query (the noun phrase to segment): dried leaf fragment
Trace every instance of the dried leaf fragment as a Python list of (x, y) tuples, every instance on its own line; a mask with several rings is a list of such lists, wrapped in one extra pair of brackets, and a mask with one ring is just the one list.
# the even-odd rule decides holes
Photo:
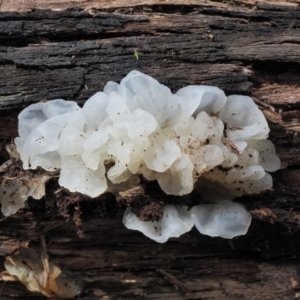
[(22, 176), (13, 178), (9, 178), (3, 177), (4, 179), (0, 186), (0, 196), (1, 210), (4, 215), (8, 216), (17, 212), (21, 208), (25, 207), (25, 202), (30, 195), (35, 199), (39, 199), (45, 195), (45, 183), (52, 177), (47, 174), (38, 174), (34, 175), (28, 172)]
[(7, 271), (10, 275), (14, 276), (32, 292), (38, 292), (48, 297), (73, 298), (81, 293), (82, 287), (82, 281), (63, 274), (59, 268), (50, 262), (49, 265), (47, 280), (45, 280), (45, 273), (41, 256), (36, 252), (30, 249), (26, 249), (20, 254), (7, 257), (4, 264)]

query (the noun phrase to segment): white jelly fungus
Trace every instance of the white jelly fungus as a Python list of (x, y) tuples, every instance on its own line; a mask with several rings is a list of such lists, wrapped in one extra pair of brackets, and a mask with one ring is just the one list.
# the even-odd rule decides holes
[(214, 237), (221, 237), (230, 239), (236, 236), (243, 235), (246, 233), (251, 222), (251, 215), (241, 204), (232, 202), (233, 197), (226, 189), (217, 183), (209, 181), (205, 179), (200, 179), (196, 185), (196, 190), (204, 199), (203, 203), (193, 206), (190, 210), (185, 206), (166, 205), (163, 209), (163, 217), (158, 222), (142, 222), (128, 207), (123, 218), (124, 225), (129, 229), (140, 230), (143, 234), (159, 243), (163, 243), (172, 237), (177, 237), (191, 230), (194, 225), (200, 233)]
[[(136, 71), (131, 71), (120, 83), (108, 82), (103, 91), (97, 93), (87, 100), (82, 108), (72, 101), (56, 100), (30, 105), (19, 114), (19, 136), (15, 141), (25, 170), (40, 167), (47, 171), (60, 170), (59, 184), (73, 192), (78, 192), (95, 197), (105, 192), (112, 185), (131, 181), (137, 182), (140, 175), (149, 180), (157, 180), (163, 191), (168, 194), (182, 195), (191, 193), (201, 180), (215, 183), (227, 189), (232, 196), (255, 193), (272, 188), (272, 177), (266, 172), (278, 170), (280, 163), (273, 145), (267, 138), (270, 131), (265, 117), (250, 97), (242, 96), (226, 96), (223, 91), (216, 87), (204, 86), (186, 86), (174, 94), (166, 87), (151, 77)], [(174, 232), (166, 233), (168, 228), (164, 224), (165, 213), (156, 230), (147, 225), (144, 230), (145, 234), (158, 241), (165, 241), (171, 236), (177, 236), (190, 229), (192, 223), (203, 233), (215, 236), (231, 237), (245, 233), (249, 225), (249, 216), (242, 207), (232, 202), (232, 198), (216, 198), (213, 203), (200, 205), (186, 214), (191, 214), (193, 221), (186, 223), (181, 218), (183, 208), (165, 207), (164, 210), (172, 210), (172, 223), (181, 224)], [(131, 220), (137, 218), (128, 210), (125, 215), (126, 226), (133, 228)], [(240, 211), (238, 219), (233, 217), (236, 210)], [(211, 202), (211, 193), (204, 200)], [(231, 223), (240, 228), (231, 230)], [(203, 224), (204, 214), (207, 221)]]
[(129, 229), (133, 229), (141, 231), (144, 235), (160, 243), (164, 243), (171, 237), (178, 237), (183, 234), (191, 230), (191, 228), (195, 225), (191, 217), (191, 213), (188, 211), (187, 207), (179, 207), (171, 205), (166, 205), (163, 210), (163, 216), (160, 221), (150, 222), (143, 222), (132, 212), (130, 208), (127, 208), (124, 214), (123, 221), (124, 225)]

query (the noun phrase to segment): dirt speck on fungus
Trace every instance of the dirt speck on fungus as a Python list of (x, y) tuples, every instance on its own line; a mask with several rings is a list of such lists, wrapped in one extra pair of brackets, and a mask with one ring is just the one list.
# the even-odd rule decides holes
[(132, 210), (134, 214), (136, 214), (141, 220), (145, 222), (150, 221), (156, 221), (160, 220), (163, 215), (163, 205), (164, 204), (153, 201), (149, 200), (151, 201), (135, 201), (132, 206)]

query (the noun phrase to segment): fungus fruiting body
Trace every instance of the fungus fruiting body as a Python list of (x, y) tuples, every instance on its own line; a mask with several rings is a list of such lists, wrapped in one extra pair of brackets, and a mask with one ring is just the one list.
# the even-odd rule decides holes
[[(206, 86), (186, 86), (174, 94), (166, 87), (151, 77), (136, 71), (131, 71), (120, 83), (108, 82), (102, 92), (98, 92), (85, 102), (82, 108), (72, 101), (56, 100), (31, 105), (22, 111), (19, 117), (19, 137), (14, 139), (25, 170), (40, 167), (49, 172), (60, 170), (59, 184), (73, 192), (79, 192), (93, 198), (107, 191), (108, 186), (125, 182), (138, 182), (141, 175), (147, 180), (156, 180), (165, 193), (179, 196), (191, 193), (195, 188), (207, 201), (189, 211), (184, 207), (168, 206), (164, 208), (165, 212), (157, 227), (161, 229), (155, 232), (146, 227), (147, 235), (162, 243), (172, 236), (177, 236), (189, 230), (194, 225), (205, 234), (229, 238), (246, 232), (250, 222), (250, 216), (242, 206), (231, 202), (234, 196), (256, 193), (272, 188), (272, 177), (266, 172), (278, 170), (280, 163), (273, 145), (267, 138), (270, 131), (265, 117), (250, 97), (244, 96), (232, 96), (226, 97), (223, 91), (216, 87)], [(229, 196), (214, 197), (209, 193), (202, 193), (201, 185), (203, 181), (224, 189)], [(123, 221), (127, 227), (137, 229), (145, 225), (127, 210)], [(166, 215), (170, 215), (170, 225), (166, 220)], [(226, 223), (226, 230), (221, 226)], [(238, 226), (240, 230), (231, 229)], [(166, 228), (171, 232), (166, 234)], [(234, 214), (240, 215), (235, 219)]]

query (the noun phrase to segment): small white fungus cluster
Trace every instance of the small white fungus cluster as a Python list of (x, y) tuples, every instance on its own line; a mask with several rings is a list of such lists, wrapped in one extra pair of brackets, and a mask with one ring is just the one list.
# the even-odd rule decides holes
[(196, 191), (202, 196), (204, 200), (201, 204), (194, 206), (190, 210), (185, 206), (166, 205), (163, 209), (163, 217), (158, 222), (142, 222), (128, 207), (123, 218), (124, 225), (129, 229), (140, 230), (143, 234), (159, 243), (163, 243), (172, 237), (177, 237), (191, 230), (194, 225), (200, 233), (214, 237), (221, 237), (230, 239), (237, 236), (246, 234), (251, 222), (251, 215), (241, 204), (232, 202), (233, 197), (228, 190), (216, 183), (200, 178), (196, 185)]
[(225, 187), (235, 196), (254, 193), (272, 188), (272, 177), (266, 172), (278, 170), (280, 163), (272, 143), (267, 140), (269, 129), (265, 117), (250, 97), (242, 96), (232, 96), (226, 97), (223, 91), (216, 87), (204, 86), (186, 86), (173, 95), (170, 89), (148, 76), (137, 71), (131, 71), (120, 83), (108, 82), (103, 92), (99, 92), (86, 101), (82, 109), (73, 101), (56, 100), (32, 105), (23, 110), (19, 116), (19, 136), (15, 141), (25, 169), (41, 167), (48, 171), (60, 170), (59, 184), (74, 192), (78, 192), (94, 197), (104, 193), (109, 185), (129, 181), (138, 182), (140, 174), (148, 180), (157, 180), (160, 186), (167, 194), (182, 195), (191, 193), (200, 178), (215, 182)]
[(230, 239), (236, 236), (245, 234), (246, 233), (251, 222), (251, 217), (249, 212), (241, 205), (228, 200), (215, 200), (209, 203), (202, 204), (195, 206), (189, 211), (186, 206), (180, 206), (166, 205), (163, 210), (163, 216), (161, 220), (154, 222), (142, 222), (128, 207), (123, 218), (124, 225), (129, 229), (133, 229), (141, 231), (146, 236), (160, 243), (164, 243), (171, 237), (177, 237), (191, 230), (194, 224), (200, 233), (214, 237), (218, 236)]

